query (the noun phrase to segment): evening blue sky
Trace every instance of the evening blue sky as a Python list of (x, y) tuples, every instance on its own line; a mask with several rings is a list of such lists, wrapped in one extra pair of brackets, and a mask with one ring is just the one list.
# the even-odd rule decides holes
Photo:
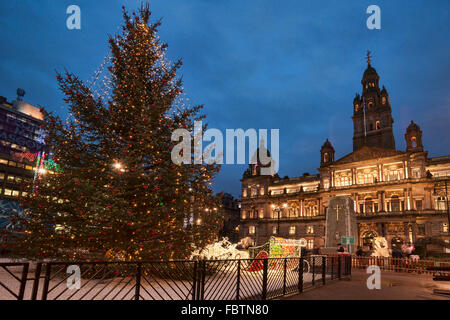
[[(319, 149), (327, 137), (331, 141), (339, 158), (352, 151), (352, 102), (356, 92), (361, 92), (361, 77), (366, 67), (365, 54), (369, 48), (373, 53), (373, 64), (380, 76), (380, 84), (385, 85), (389, 93), (394, 119), (394, 131), (397, 149), (405, 150), (404, 132), (411, 119), (421, 126), (424, 146), (431, 156), (450, 155), (450, 83), (449, 34), (450, 2), (439, 0), (408, 1), (390, 0), (295, 0), (291, 1), (241, 0), (150, 0), (153, 19), (163, 18), (159, 35), (168, 45), (169, 60), (183, 59), (182, 73), (186, 95), (192, 105), (203, 104), (209, 126), (224, 131), (228, 128), (280, 128), (280, 176), (299, 176), (305, 172), (316, 173), (320, 162)], [(101, 64), (108, 51), (108, 34), (115, 34), (121, 22), (121, 5), (131, 10), (138, 8), (141, 1), (61, 1), (41, 1), (13, 0), (0, 2), (0, 94), (13, 101), (18, 86), (26, 90), (25, 102), (45, 107), (65, 117), (67, 113), (55, 77), (55, 71), (66, 69), (87, 80)], [(216, 191), (224, 190), (238, 196), (240, 192), (240, 180), (246, 165), (224, 165), (214, 184)], [(66, 25), (66, 7), (76, 3), (81, 9), (81, 30), (67, 30)], [(366, 8), (373, 3), (381, 7), (381, 30), (368, 30), (366, 26)]]

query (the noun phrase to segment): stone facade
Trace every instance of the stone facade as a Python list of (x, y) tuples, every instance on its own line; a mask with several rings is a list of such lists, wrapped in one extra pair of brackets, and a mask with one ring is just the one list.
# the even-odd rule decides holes
[(370, 247), (373, 237), (380, 236), (386, 237), (390, 247), (408, 242), (415, 242), (422, 237), (437, 237), (450, 242), (446, 183), (450, 180), (450, 156), (429, 158), (422, 144), (422, 132), (417, 124), (411, 122), (406, 131), (405, 136), (407, 147), (405, 151), (396, 150), (393, 132), (393, 118), (387, 90), (379, 87), (379, 76), (369, 62), (361, 82), (363, 87), (362, 94), (355, 97), (353, 104), (354, 114), (352, 118), (354, 123), (353, 152), (335, 161), (334, 155), (335, 151), (330, 141), (326, 140), (320, 151), (320, 166), (318, 174), (305, 174), (301, 177), (281, 178), (277, 175), (269, 176), (261, 176), (252, 163), (242, 177), (242, 188), (240, 238), (251, 237), (257, 246), (264, 243), (273, 235), (295, 239), (306, 238), (309, 249), (325, 246), (325, 221), (328, 199), (335, 196), (347, 196), (352, 199), (357, 217), (358, 233), (357, 244)]

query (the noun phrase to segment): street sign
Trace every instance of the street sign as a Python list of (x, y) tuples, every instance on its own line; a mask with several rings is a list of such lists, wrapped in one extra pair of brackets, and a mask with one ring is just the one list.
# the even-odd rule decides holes
[(354, 237), (352, 236), (344, 236), (341, 238), (341, 242), (344, 244), (348, 244), (346, 245), (353, 244), (354, 244)]

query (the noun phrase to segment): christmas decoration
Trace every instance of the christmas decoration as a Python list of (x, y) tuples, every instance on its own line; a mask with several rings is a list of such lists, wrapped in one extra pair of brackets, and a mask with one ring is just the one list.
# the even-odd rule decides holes
[(221, 240), (213, 243), (203, 248), (195, 249), (192, 253), (190, 259), (205, 259), (210, 260), (233, 259), (248, 259), (249, 257), (248, 252), (246, 251), (235, 249), (241, 243), (233, 244), (225, 237)]
[[(132, 18), (124, 8), (122, 31), (108, 40), (111, 53), (106, 64), (107, 76), (102, 79), (103, 89), (91, 88), (73, 73), (58, 74), (57, 79), (71, 115), (65, 123), (58, 117), (43, 110), (47, 133), (45, 141), (53, 155), (52, 161), (44, 162), (44, 154), (37, 157), (38, 168), (47, 167), (52, 172), (37, 171), (37, 186), (23, 199), (22, 206), (28, 211), (24, 219), (25, 235), (16, 251), (28, 257), (46, 258), (117, 260), (143, 260), (188, 258), (194, 248), (201, 248), (213, 241), (221, 225), (216, 198), (212, 196), (211, 183), (220, 168), (215, 165), (174, 165), (171, 160), (171, 133), (178, 128), (193, 128), (193, 122), (205, 117), (199, 113), (201, 106), (186, 106), (180, 96), (183, 90), (181, 79), (176, 75), (183, 62), (168, 63), (165, 58), (166, 45), (159, 40), (157, 33), (160, 21), (150, 23), (150, 9), (144, 5)], [(94, 82), (101, 77), (96, 73)]]

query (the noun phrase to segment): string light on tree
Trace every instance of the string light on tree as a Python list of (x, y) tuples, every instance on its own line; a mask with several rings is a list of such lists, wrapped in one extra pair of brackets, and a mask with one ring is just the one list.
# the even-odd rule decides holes
[[(92, 80), (86, 84), (73, 73), (58, 74), (57, 79), (70, 115), (65, 121), (43, 110), (47, 131), (46, 143), (53, 154), (53, 159), (61, 170), (52, 170), (53, 174), (42, 175), (39, 189), (23, 198), (23, 204), (27, 209), (27, 217), (23, 221), (27, 230), (26, 236), (18, 249), (25, 255), (41, 258), (56, 257), (71, 260), (85, 259), (118, 260), (171, 259), (189, 257), (193, 247), (200, 248), (211, 242), (221, 225), (221, 219), (216, 210), (218, 200), (212, 195), (211, 182), (220, 168), (215, 165), (174, 165), (171, 160), (171, 133), (178, 128), (192, 128), (194, 121), (205, 117), (199, 113), (202, 106), (188, 106), (183, 96), (182, 82), (177, 73), (182, 65), (181, 59), (173, 63), (165, 60), (167, 45), (158, 38), (159, 21), (150, 22), (151, 12), (145, 5), (131, 15), (123, 8), (123, 24), (120, 31), (109, 39), (110, 53)], [(201, 223), (185, 223), (195, 216)]]

